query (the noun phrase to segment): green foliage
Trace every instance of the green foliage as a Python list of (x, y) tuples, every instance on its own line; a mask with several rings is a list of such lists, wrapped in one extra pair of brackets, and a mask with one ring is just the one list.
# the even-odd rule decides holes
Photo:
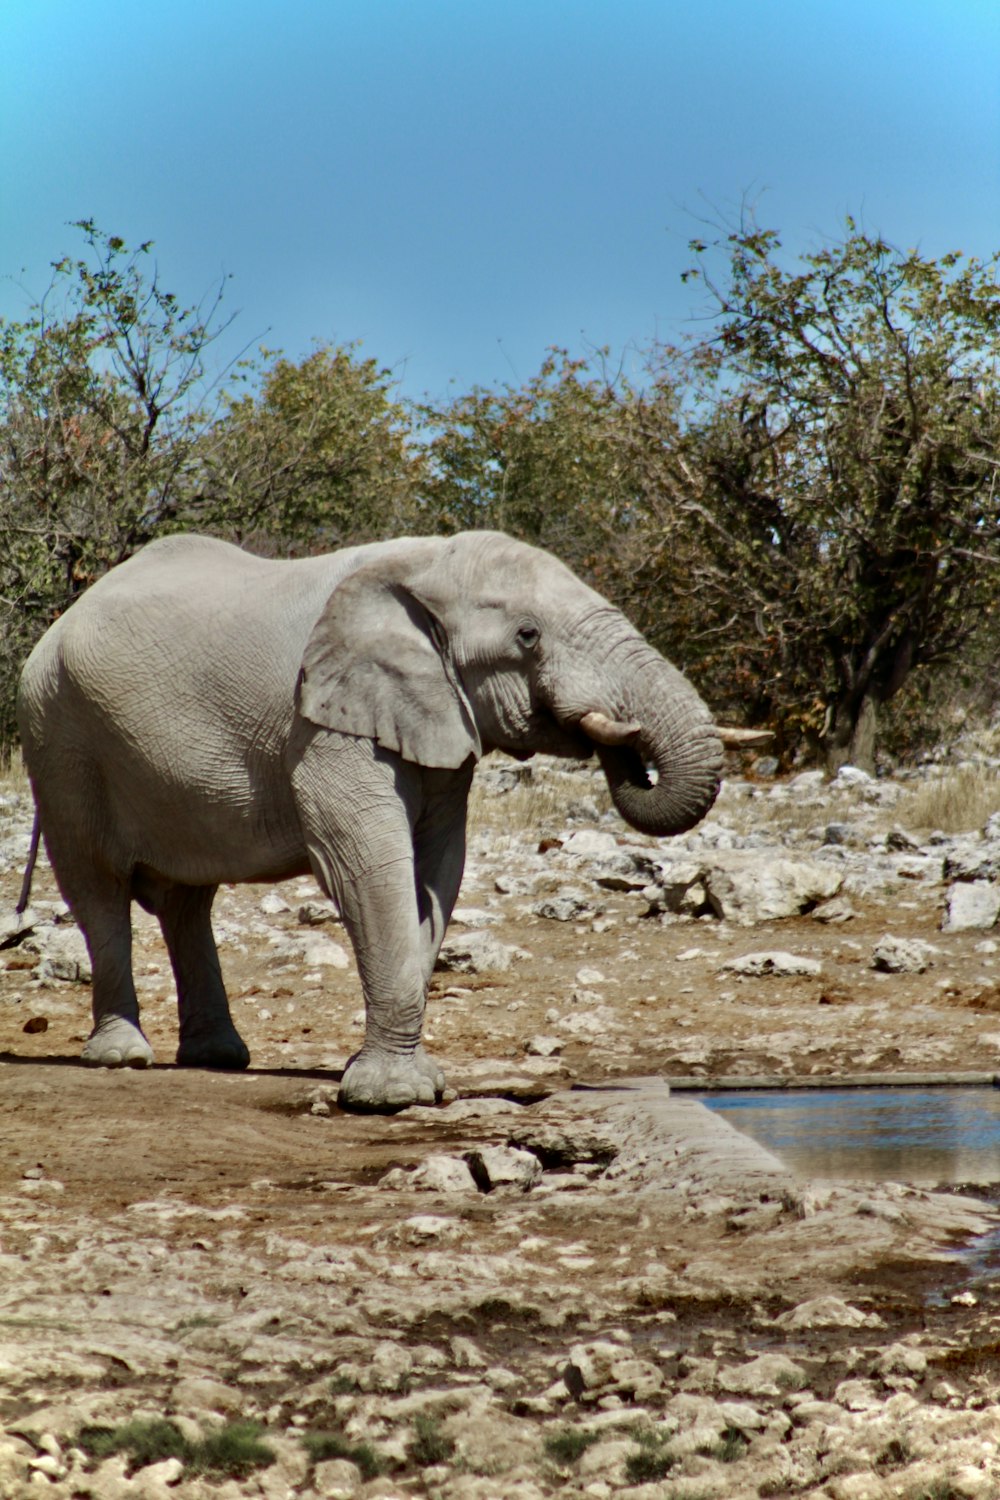
[(93, 1426), (83, 1428), (77, 1438), (78, 1447), (96, 1459), (119, 1453), (127, 1454), (132, 1471), (171, 1457), (178, 1458), (189, 1472), (219, 1477), (242, 1478), (257, 1468), (268, 1466), (275, 1461), (275, 1454), (261, 1439), (262, 1428), (257, 1423), (245, 1422), (229, 1424), (196, 1442), (187, 1440), (174, 1424), (164, 1419), (137, 1420), (112, 1428)]
[(186, 1463), (190, 1455), (190, 1445), (175, 1425), (165, 1419), (152, 1420), (136, 1420), (112, 1428), (96, 1425), (84, 1427), (77, 1436), (77, 1446), (95, 1459), (101, 1459), (117, 1453), (127, 1454), (133, 1468), (138, 1468), (173, 1457), (179, 1458)]
[(749, 1442), (743, 1433), (737, 1428), (727, 1427), (718, 1443), (714, 1444), (711, 1448), (704, 1450), (708, 1456), (712, 1457), (721, 1462), (727, 1463), (739, 1461), (745, 1456), (749, 1448)]
[(438, 1420), (428, 1414), (418, 1414), (414, 1420), (415, 1438), (407, 1447), (407, 1454), (412, 1463), (420, 1467), (429, 1467), (446, 1462), (455, 1452), (455, 1444), (442, 1430)]
[(547, 1435), (544, 1441), (546, 1455), (561, 1466), (569, 1466), (577, 1462), (587, 1449), (599, 1440), (599, 1434), (589, 1429), (567, 1428), (558, 1432)]
[(629, 433), (633, 420), (634, 392), (620, 373), (607, 371), (602, 354), (593, 362), (570, 358), (565, 350), (551, 350), (537, 375), (518, 388), (476, 389), (443, 408), (422, 408), (420, 415), (429, 436), (421, 494), (424, 525), (438, 531), (491, 528), (508, 531), (526, 541), (546, 547), (580, 570), (591, 573), (613, 538), (635, 523), (635, 485)]
[[(779, 724), (789, 742), (809, 735), (834, 764), (848, 756), (870, 760), (877, 713), (917, 669), (950, 660), (995, 609), (998, 527), (995, 456), (1000, 427), (995, 371), (1000, 352), (1000, 299), (996, 258), (984, 263), (952, 254), (935, 261), (894, 247), (848, 220), (845, 240), (802, 257), (797, 270), (784, 266), (778, 236), (751, 224), (731, 233), (722, 245), (693, 247), (714, 307), (714, 333), (687, 357), (693, 398), (679, 443), (664, 450), (646, 489), (655, 524), (637, 588), (661, 591), (665, 631), (683, 628), (715, 703)], [(716, 283), (707, 267), (721, 253), (726, 275)], [(664, 366), (675, 379), (677, 355), (665, 350)]]
[(228, 1425), (208, 1435), (199, 1442), (193, 1445), (189, 1465), (194, 1471), (205, 1474), (237, 1478), (244, 1477), (255, 1469), (268, 1466), (275, 1461), (275, 1454), (261, 1439), (262, 1428), (254, 1422), (242, 1422)]
[(641, 1429), (634, 1434), (639, 1445), (637, 1451), (627, 1456), (625, 1468), (628, 1482), (635, 1485), (657, 1481), (666, 1477), (677, 1461), (665, 1445), (666, 1440), (648, 1429)]
[(392, 395), (391, 372), (358, 355), (355, 346), (320, 347), (298, 364), (272, 355), (256, 391), (229, 397), (227, 411), (201, 444), (201, 493), (198, 506), (199, 524), (262, 548), (280, 546), (283, 551), (314, 552), (402, 533), (417, 525), (415, 491), (421, 463), (411, 448), (409, 414)]
[(303, 1435), (302, 1442), (312, 1462), (317, 1463), (330, 1459), (339, 1458), (347, 1459), (355, 1464), (366, 1481), (376, 1478), (385, 1471), (385, 1463), (368, 1443), (353, 1444), (341, 1434), (329, 1432), (312, 1432)]
[(54, 262), (50, 286), (23, 322), (0, 322), (0, 640), (0, 759), (6, 759), (13, 739), (13, 689), (21, 660), (40, 633), (91, 581), (172, 523), (190, 484), (196, 439), (204, 425), (205, 351), (224, 326), (217, 321), (221, 289), (207, 309), (184, 306), (161, 286), (150, 242), (131, 250), (120, 237), (103, 234), (90, 219), (77, 223), (87, 245), (85, 257)]

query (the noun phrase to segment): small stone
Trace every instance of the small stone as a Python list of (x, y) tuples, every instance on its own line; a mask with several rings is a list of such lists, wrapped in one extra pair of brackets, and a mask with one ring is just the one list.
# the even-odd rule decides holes
[(884, 1326), (882, 1319), (876, 1313), (866, 1314), (834, 1295), (810, 1299), (781, 1315), (776, 1320), (779, 1326), (792, 1330), (820, 1328), (880, 1328)]
[(879, 1372), (883, 1377), (897, 1375), (919, 1378), (927, 1371), (927, 1358), (923, 1351), (905, 1343), (900, 1342), (892, 1345), (880, 1355), (877, 1366)]
[(289, 904), (277, 890), (269, 890), (261, 899), (259, 903), (259, 909), (263, 915), (271, 917), (277, 916), (290, 910)]
[(940, 950), (920, 939), (906, 939), (890, 934), (884, 934), (876, 943), (872, 951), (871, 966), (875, 970), (891, 973), (923, 973), (933, 963), (933, 956)]
[(500, 1187), (511, 1187), (527, 1192), (543, 1173), (539, 1159), (531, 1152), (514, 1147), (486, 1147), (468, 1154), (468, 1166), (477, 1185), (483, 1191), (488, 1192)]
[(870, 774), (850, 764), (845, 764), (840, 767), (834, 780), (839, 786), (856, 787), (867, 787), (873, 780)]
[(948, 932), (993, 928), (1000, 913), (1000, 889), (991, 882), (974, 881), (954, 883), (947, 892), (947, 908), (942, 930)]
[(314, 1491), (325, 1500), (351, 1500), (362, 1488), (363, 1478), (360, 1468), (348, 1459), (337, 1458), (322, 1461), (316, 1464), (314, 1472)]
[(436, 965), (437, 970), (470, 974), (486, 972), (506, 972), (516, 963), (529, 956), (524, 950), (513, 945), (504, 944), (488, 931), (473, 931), (448, 936), (442, 945)]
[(184, 1474), (184, 1464), (178, 1457), (170, 1457), (165, 1460), (146, 1466), (140, 1470), (137, 1476), (137, 1482), (140, 1489), (144, 1490), (151, 1485), (175, 1486)]
[(579, 857), (596, 858), (605, 855), (618, 853), (618, 843), (613, 833), (595, 830), (578, 830), (564, 840), (562, 847), (563, 853)]
[[(462, 1158), (440, 1153), (433, 1153), (427, 1157), (413, 1173), (407, 1174), (408, 1185), (427, 1191), (476, 1193), (477, 1185), (467, 1162)], [(383, 1178), (380, 1186), (387, 1181)]]
[(802, 976), (816, 977), (822, 973), (822, 964), (817, 960), (780, 950), (771, 950), (746, 955), (726, 961), (720, 968), (720, 972), (728, 972), (750, 977), (777, 976), (783, 977)]
[(320, 926), (333, 921), (339, 920), (339, 913), (336, 906), (331, 901), (312, 901), (299, 906), (297, 913), (297, 920), (300, 925), (307, 926)]
[(557, 895), (535, 903), (531, 909), (534, 914), (545, 919), (565, 923), (581, 919), (585, 916), (593, 914), (594, 908), (588, 897), (581, 893), (571, 892), (562, 892)]
[(562, 1039), (553, 1036), (539, 1035), (532, 1038), (525, 1043), (525, 1052), (530, 1056), (546, 1058), (555, 1056), (562, 1052), (565, 1044)]
[(342, 970), (349, 967), (349, 957), (345, 949), (339, 944), (319, 934), (306, 936), (302, 941), (301, 960), (307, 967), (331, 968)]
[(816, 906), (810, 914), (813, 920), (829, 924), (840, 924), (854, 919), (858, 915), (849, 901), (843, 897), (835, 897)]
[(718, 1384), (721, 1389), (728, 1392), (753, 1396), (777, 1396), (792, 1390), (801, 1390), (806, 1384), (805, 1372), (798, 1364), (782, 1354), (762, 1354), (742, 1366), (724, 1367), (718, 1371)]

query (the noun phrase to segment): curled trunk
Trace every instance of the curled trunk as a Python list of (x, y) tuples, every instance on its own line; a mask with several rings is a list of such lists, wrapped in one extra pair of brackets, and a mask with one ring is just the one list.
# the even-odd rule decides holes
[(630, 743), (596, 743), (596, 748), (615, 806), (623, 818), (637, 830), (657, 837), (684, 833), (700, 821), (710, 809), (717, 794), (722, 771), (723, 753), (721, 740), (704, 703), (683, 676), (651, 650), (632, 679), (624, 698), (622, 719), (640, 727)]

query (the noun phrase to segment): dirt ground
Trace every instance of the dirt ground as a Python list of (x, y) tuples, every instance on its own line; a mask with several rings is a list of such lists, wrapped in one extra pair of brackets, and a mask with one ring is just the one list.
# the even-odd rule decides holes
[[(273, 1432), (331, 1425), (344, 1417), (330, 1393), (345, 1363), (352, 1379), (379, 1337), (416, 1353), (405, 1381), (374, 1386), (395, 1400), (445, 1378), (436, 1350), (459, 1385), (484, 1378), (520, 1423), (565, 1422), (567, 1409), (550, 1391), (573, 1345), (616, 1328), (633, 1347), (654, 1347), (667, 1389), (682, 1389), (701, 1360), (748, 1358), (770, 1348), (805, 1362), (811, 1396), (824, 1401), (846, 1374), (865, 1375), (881, 1346), (916, 1335), (938, 1339), (938, 1364), (927, 1374), (973, 1405), (996, 1356), (1000, 1280), (963, 1305), (964, 1264), (942, 1256), (960, 1244), (960, 1221), (915, 1236), (914, 1259), (883, 1206), (868, 1216), (883, 1237), (814, 1243), (803, 1261), (796, 1198), (707, 1183), (722, 1205), (700, 1203), (697, 1186), (659, 1205), (647, 1193), (582, 1211), (574, 1193), (480, 1194), (458, 1209), (377, 1186), (389, 1170), (510, 1140), (521, 1120), (573, 1087), (640, 1075), (687, 1081), (765, 1075), (794, 1078), (993, 1071), (1000, 1058), (1000, 964), (983, 932), (941, 933), (943, 886), (908, 874), (852, 900), (852, 918), (827, 924), (807, 915), (748, 930), (709, 918), (646, 919), (634, 893), (602, 891), (597, 912), (578, 922), (549, 921), (529, 910), (546, 878), (527, 897), (497, 892), (495, 875), (566, 831), (548, 805), (535, 834), (493, 806), (477, 829), (460, 908), (488, 908), (491, 935), (525, 952), (508, 972), (436, 975), (424, 1038), (445, 1069), (456, 1103), (380, 1119), (343, 1114), (335, 1105), (339, 1073), (363, 1034), (356, 968), (309, 967), (284, 955), (280, 940), (303, 931), (299, 911), (320, 896), (310, 879), (276, 887), (287, 908), (262, 916), (263, 888), (224, 889), (216, 905), (221, 955), (236, 1022), (252, 1053), (251, 1071), (239, 1077), (175, 1069), (176, 1013), (168, 964), (155, 922), (136, 911), (135, 971), (156, 1066), (146, 1071), (85, 1070), (77, 1061), (89, 1024), (87, 986), (38, 976), (39, 957), (20, 945), (0, 954), (0, 1423), (21, 1436), (59, 1428), (58, 1407), (82, 1401), (97, 1421), (129, 1410), (180, 1410), (179, 1380), (217, 1380), (213, 1409), (257, 1415)], [(363, 1493), (577, 1494), (572, 1477), (539, 1467), (491, 1488), (446, 1490), (447, 1462), (429, 1476), (399, 1457), (394, 1478), (371, 1481)], [(773, 1319), (809, 1296), (832, 1292), (879, 1315), (884, 1325), (865, 1364), (854, 1328), (779, 1334)], [(719, 971), (728, 957), (777, 948), (822, 961), (815, 977), (744, 979)], [(929, 941), (939, 952), (925, 974), (881, 975), (870, 966), (872, 946), (885, 932)], [(34, 906), (45, 913), (60, 899), (44, 862), (35, 877)], [(0, 910), (14, 905), (21, 874), (13, 865), (0, 878)], [(306, 1492), (315, 1475), (292, 1467), (284, 1493)], [(803, 1476), (761, 1493), (815, 1493)], [(476, 1350), (464, 1372), (454, 1339), (468, 1336)], [(553, 891), (573, 879), (554, 867), (547, 884)], [(347, 944), (341, 926), (327, 922), (322, 935)], [(731, 1494), (758, 1494), (759, 1473)], [(419, 1228), (422, 1213), (452, 1222)]]

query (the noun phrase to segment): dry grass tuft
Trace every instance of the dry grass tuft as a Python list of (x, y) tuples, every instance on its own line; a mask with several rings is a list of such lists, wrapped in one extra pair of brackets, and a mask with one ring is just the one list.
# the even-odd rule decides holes
[(920, 830), (957, 834), (981, 829), (992, 814), (1000, 810), (1000, 774), (988, 767), (965, 765), (913, 788), (895, 808), (895, 819), (905, 826)]
[(474, 779), (469, 800), (469, 830), (487, 830), (519, 835), (555, 827), (564, 828), (574, 804), (592, 803), (600, 816), (611, 807), (611, 799), (603, 779), (592, 778), (583, 774), (571, 775), (536, 764), (526, 768), (529, 774), (509, 791), (498, 793)]
[(26, 795), (30, 793), (30, 784), (21, 754), (19, 749), (15, 749), (7, 766), (0, 765), (0, 793)]

